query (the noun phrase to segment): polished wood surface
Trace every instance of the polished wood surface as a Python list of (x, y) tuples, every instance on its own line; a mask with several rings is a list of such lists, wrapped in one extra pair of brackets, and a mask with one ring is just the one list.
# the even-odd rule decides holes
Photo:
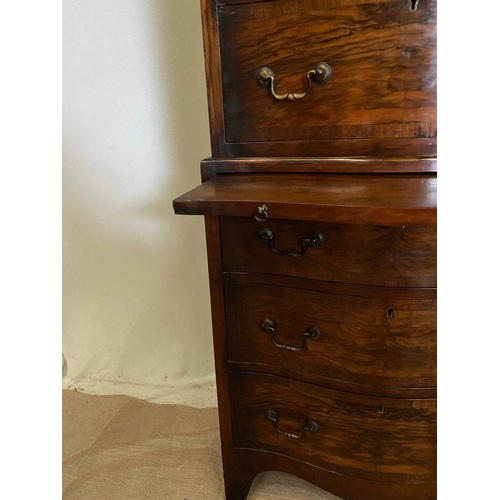
[(433, 301), (437, 300), (437, 292), (436, 288), (421, 287), (417, 288), (366, 286), (310, 279), (283, 275), (251, 273), (245, 272), (223, 272), (223, 281), (226, 283), (235, 283), (264, 284), (296, 288), (307, 290), (369, 298), (412, 300), (429, 300)]
[[(345, 283), (380, 286), (413, 287), (436, 287), (436, 228), (394, 227), (316, 223), (297, 221), (269, 220), (265, 222), (258, 222), (249, 218), (225, 217), (221, 219), (221, 238), (223, 253), (223, 268), (225, 272), (243, 272), (278, 274)], [(261, 228), (269, 228), (274, 234), (277, 248), (298, 251), (300, 247), (298, 242), (313, 230), (319, 230), (324, 236), (324, 244), (318, 248), (311, 248), (301, 257), (285, 257), (274, 254), (269, 250), (268, 245), (256, 236)]]
[(234, 450), (230, 401), (229, 371), (227, 361), (227, 347), (224, 294), (222, 275), (222, 260), (220, 242), (220, 226), (218, 217), (205, 217), (205, 226), (207, 249), (212, 317), (213, 337), (216, 377), (221, 444), (221, 450), (227, 498), (231, 500), (236, 498), (233, 485), (236, 477)]
[[(229, 361), (276, 365), (304, 372), (360, 384), (383, 386), (416, 387), (436, 387), (436, 301), (377, 299), (324, 293), (285, 287), (254, 284), (250, 285), (225, 285), (228, 355)], [(304, 349), (298, 352), (277, 347), (272, 343), (270, 334), (262, 330), (259, 326), (264, 318), (271, 318), (276, 324), (276, 342), (297, 347), (302, 345), (302, 334), (312, 325), (320, 329), (323, 335), (317, 340), (307, 340)]]
[[(297, 1), (280, 1), (219, 7), (219, 17), (226, 141), (230, 143), (347, 139), (400, 138), (430, 138), (436, 135), (436, 0), (422, 0), (413, 12), (405, 1), (377, 0), (339, 2), (335, 0), (302, 0)], [(255, 73), (258, 68), (269, 67), (276, 75), (278, 93), (289, 91), (303, 92), (306, 88), (306, 72), (323, 60), (332, 67), (332, 79), (324, 85), (314, 86), (308, 97), (292, 102), (279, 102), (256, 83)]]
[[(284, 471), (309, 481), (346, 500), (436, 500), (436, 224), (437, 220), (436, 43), (436, 0), (201, 0), (212, 155), (201, 163), (202, 185), (173, 201), (176, 214), (205, 215), (225, 492), (227, 500), (245, 500), (255, 475), (268, 470)], [(305, 91), (307, 70), (322, 60), (332, 67), (332, 79), (323, 85), (312, 84), (311, 93), (299, 100), (280, 102), (257, 84), (256, 73), (263, 65), (273, 69), (278, 94)], [(259, 328), (263, 319), (272, 318), (276, 344), (301, 347), (303, 329), (316, 325), (323, 333), (318, 341), (307, 340), (299, 352), (273, 345), (270, 331)], [(300, 435), (306, 418), (319, 422), (319, 433), (306, 432), (303, 439), (289, 438), (275, 430)], [(313, 247), (308, 236), (313, 229), (324, 234), (324, 244)], [(273, 244), (256, 236), (263, 228), (273, 232)], [(264, 416), (271, 407), (280, 415), (276, 424)], [(285, 249), (303, 256), (276, 255)], [(262, 222), (254, 219), (261, 209), (266, 215)]]
[(203, 41), (205, 58), (205, 68), (210, 131), (212, 153), (214, 157), (219, 157), (222, 153), (225, 144), (224, 135), (223, 113), (222, 102), (222, 84), (220, 76), (221, 70), (219, 52), (218, 22), (217, 17), (218, 0), (201, 0), (201, 9)]
[(258, 207), (265, 203), (268, 208), (270, 218), (348, 223), (358, 223), (397, 226), (404, 225), (435, 226), (437, 215), (437, 180), (435, 174), (409, 175), (363, 175), (281, 174), (234, 174), (232, 175), (218, 175), (189, 192), (174, 200), (174, 208), (177, 214), (233, 216), (253, 217)]
[(280, 471), (297, 476), (313, 483), (327, 491), (333, 492), (342, 499), (351, 500), (437, 500), (437, 486), (436, 482), (422, 483), (404, 483), (377, 481), (368, 480), (331, 472), (316, 466), (278, 454), (248, 449), (235, 449), (234, 453), (235, 461), (235, 477), (227, 498), (231, 500), (246, 500), (253, 480), (259, 473), (272, 470)]
[(364, 157), (340, 158), (326, 158), (311, 157), (307, 158), (247, 158), (219, 159), (207, 158), (201, 162), (202, 180), (206, 181), (218, 174), (237, 173), (293, 173), (297, 174), (312, 173), (331, 174), (374, 173), (383, 174), (414, 173), (432, 173), (437, 171), (437, 162), (435, 158), (368, 158)]
[(391, 157), (400, 155), (405, 151), (409, 158), (416, 155), (433, 156), (437, 155), (437, 138), (412, 139), (404, 138), (382, 138), (378, 139), (340, 139), (328, 141), (311, 140), (307, 141), (278, 141), (235, 143), (221, 143), (220, 148), (221, 154), (225, 157), (250, 157), (258, 155), (265, 157), (287, 158), (316, 156), (317, 157), (330, 157), (334, 155), (341, 157), (358, 156), (370, 156)]
[[(364, 396), (327, 389), (285, 378), (267, 375), (232, 372), (230, 378), (232, 397), (233, 423), (235, 446), (239, 448), (259, 449), (291, 457), (342, 474), (377, 481), (416, 483), (432, 482), (436, 480), (436, 399), (418, 400)], [(320, 425), (317, 432), (303, 432), (303, 439), (294, 439), (278, 433), (265, 415), (270, 408), (279, 415), (278, 430), (300, 436), (305, 422), (312, 419)]]
[(274, 364), (267, 364), (251, 362), (241, 362), (228, 360), (228, 364), (230, 371), (236, 371), (260, 373), (264, 373), (293, 379), (332, 389), (371, 396), (376, 396), (394, 398), (419, 399), (428, 399), (437, 397), (437, 387), (409, 387), (387, 386), (361, 384), (323, 376), (310, 372), (306, 372)]

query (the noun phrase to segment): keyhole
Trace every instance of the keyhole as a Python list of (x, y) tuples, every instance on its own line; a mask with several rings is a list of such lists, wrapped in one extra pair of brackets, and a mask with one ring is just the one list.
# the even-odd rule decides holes
[(417, 10), (418, 4), (418, 0), (411, 0), (410, 3), (410, 10), (413, 11)]
[(385, 407), (381, 405), (381, 406), (378, 407), (378, 412), (379, 414), (383, 414), (385, 409)]
[(387, 318), (393, 318), (393, 308), (388, 308), (386, 314)]

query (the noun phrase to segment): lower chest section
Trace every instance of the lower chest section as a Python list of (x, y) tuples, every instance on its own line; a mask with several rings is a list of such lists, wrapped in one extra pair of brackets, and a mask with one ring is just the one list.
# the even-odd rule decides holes
[[(219, 280), (223, 306), (222, 367), (219, 371), (227, 383), (219, 385), (228, 393), (228, 423), (232, 449), (237, 453), (260, 453), (270, 457), (264, 466), (282, 470), (282, 461), (300, 464), (302, 477), (319, 482), (310, 470), (322, 470), (326, 478), (341, 477), (370, 484), (388, 485), (383, 495), (397, 494), (399, 498), (434, 498), (433, 484), (436, 480), (437, 363), (436, 249), (436, 231), (434, 227), (340, 224), (284, 220), (259, 221), (240, 217), (221, 217), (218, 224)], [(322, 485), (337, 495), (339, 491), (326, 480)]]

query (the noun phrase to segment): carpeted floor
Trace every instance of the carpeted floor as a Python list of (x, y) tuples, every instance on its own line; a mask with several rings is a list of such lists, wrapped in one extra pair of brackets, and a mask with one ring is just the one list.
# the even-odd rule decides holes
[[(159, 405), (124, 396), (96, 396), (65, 390), (63, 394), (63, 500), (224, 500), (217, 412), (215, 408), (199, 409), (176, 405)], [(256, 477), (247, 500), (341, 500), (295, 477), (275, 472), (269, 472)]]

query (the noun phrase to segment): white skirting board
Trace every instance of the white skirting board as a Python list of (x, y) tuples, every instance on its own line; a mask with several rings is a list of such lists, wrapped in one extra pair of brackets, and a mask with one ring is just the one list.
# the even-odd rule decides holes
[(181, 383), (174, 385), (162, 384), (156, 385), (135, 383), (119, 380), (105, 380), (96, 378), (91, 376), (86, 377), (78, 380), (63, 380), (63, 389), (68, 389), (90, 394), (99, 395), (126, 395), (154, 403), (167, 404), (180, 404), (198, 408), (217, 407), (217, 402), (215, 379), (212, 375), (185, 383)]

